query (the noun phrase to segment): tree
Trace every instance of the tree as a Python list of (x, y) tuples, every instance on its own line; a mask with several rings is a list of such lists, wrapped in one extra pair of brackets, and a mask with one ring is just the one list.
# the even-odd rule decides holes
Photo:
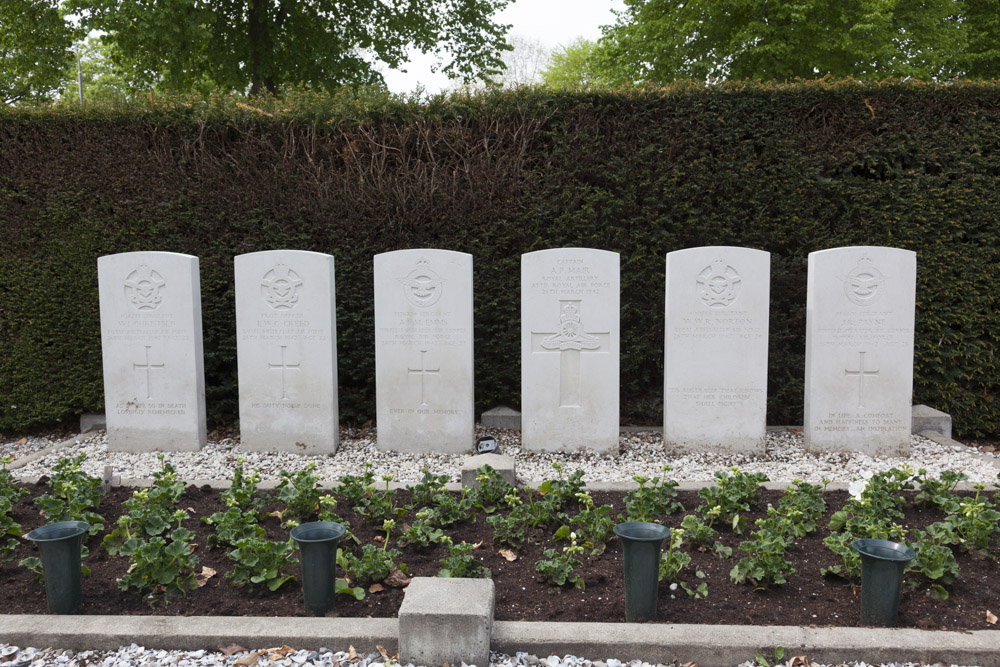
[(72, 43), (80, 32), (65, 20), (56, 0), (1, 0), (0, 5), (0, 99), (8, 105), (22, 101), (47, 99), (63, 85), (65, 71), (73, 60)]
[[(829, 76), (865, 79), (908, 77), (925, 80), (945, 79), (972, 74), (997, 76), (998, 70), (986, 71), (998, 61), (996, 30), (1000, 7), (996, 0), (890, 0), (843, 2), (818, 0), (625, 0), (626, 8), (617, 13), (617, 24), (605, 28), (601, 42), (606, 58), (618, 81), (666, 83), (683, 77), (701, 80), (758, 78), (768, 80)], [(985, 66), (973, 71), (974, 61)]]
[[(99, 38), (90, 38), (74, 47), (79, 52), (85, 103), (106, 102), (127, 99), (132, 90), (122, 76), (114, 67), (110, 60), (110, 47), (101, 42)], [(78, 102), (79, 96), (77, 74), (77, 65), (74, 61), (65, 77), (66, 83), (62, 91), (61, 100), (65, 103)]]
[(552, 52), (548, 66), (541, 74), (542, 82), (554, 88), (570, 88), (594, 86), (607, 86), (614, 83), (615, 75), (606, 71), (605, 63), (601, 56), (601, 47), (596, 41), (579, 38), (569, 44), (559, 47)]
[(503, 37), (509, 26), (494, 23), (490, 18), (510, 0), (261, 0), (68, 0), (69, 6), (82, 15), (85, 27), (105, 31), (104, 41), (111, 45), (111, 60), (134, 81), (161, 88), (187, 90), (206, 77), (225, 89), (254, 92), (274, 91), (281, 85), (302, 83), (332, 89), (345, 84), (372, 84), (382, 81), (372, 59), (394, 68), (405, 62), (410, 46), (438, 54), (450, 53), (453, 59), (442, 66), (445, 73), (467, 79), (496, 73), (501, 67), (499, 53), (507, 48)]
[(549, 51), (541, 41), (513, 33), (508, 39), (508, 43), (511, 48), (502, 55), (503, 67), (498, 83), (506, 87), (516, 87), (538, 83), (541, 75), (549, 60)]

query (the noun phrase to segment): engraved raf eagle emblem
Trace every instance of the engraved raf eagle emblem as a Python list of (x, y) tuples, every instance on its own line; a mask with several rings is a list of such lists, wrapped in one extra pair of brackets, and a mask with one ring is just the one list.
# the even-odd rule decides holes
[(398, 279), (403, 286), (404, 292), (408, 301), (418, 307), (424, 308), (432, 306), (442, 297), (444, 279), (440, 278), (437, 273), (432, 270), (428, 261), (422, 259), (417, 262), (416, 268), (403, 278)]
[(141, 311), (148, 311), (155, 310), (161, 303), (163, 298), (160, 292), (165, 285), (165, 281), (160, 274), (146, 265), (140, 265), (137, 269), (131, 272), (126, 278), (124, 283), (127, 300), (132, 306)]
[(290, 268), (283, 264), (279, 264), (263, 275), (261, 283), (261, 293), (268, 306), (276, 310), (289, 310), (297, 304), (300, 298), (299, 292), (303, 284), (301, 278)]
[(883, 286), (888, 279), (876, 268), (868, 257), (863, 257), (856, 266), (845, 276), (840, 276), (847, 299), (856, 305), (867, 306), (877, 301), (883, 291)]
[(726, 308), (735, 301), (739, 294), (742, 282), (741, 277), (733, 267), (720, 260), (716, 260), (700, 272), (696, 280), (698, 287), (698, 294), (702, 301), (711, 308)]

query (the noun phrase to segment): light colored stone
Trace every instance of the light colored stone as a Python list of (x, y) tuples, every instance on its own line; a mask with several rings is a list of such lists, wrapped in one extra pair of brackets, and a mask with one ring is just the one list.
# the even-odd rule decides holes
[(807, 451), (855, 450), (871, 455), (907, 455), (910, 443), (916, 265), (916, 255), (913, 251), (881, 247), (846, 247), (814, 252), (808, 258), (807, 315), (804, 432)]
[(768, 252), (738, 247), (700, 247), (668, 253), (666, 257), (664, 383), (664, 443), (669, 451), (685, 452), (764, 453), (766, 422), (770, 256)]
[(521, 329), (522, 439), (525, 449), (568, 451), (584, 448), (603, 453), (616, 453), (618, 449), (619, 421), (620, 262), (618, 253), (587, 248), (568, 248), (538, 251), (522, 255), (521, 278)]
[(408, 586), (398, 612), (399, 626), (399, 660), (401, 664), (411, 663), (418, 665), (466, 664), (488, 667), (494, 614), (495, 589), (492, 579), (474, 579), (415, 577)]
[(514, 430), (520, 430), (521, 426), (521, 412), (505, 406), (500, 406), (483, 412), (481, 416), (481, 426), (488, 428), (500, 428)]
[(918, 434), (928, 430), (937, 433), (951, 439), (952, 425), (952, 419), (950, 414), (937, 410), (925, 405), (916, 405), (912, 407), (911, 418), (911, 433)]
[(199, 266), (198, 257), (169, 252), (133, 252), (99, 257), (98, 268), (108, 449), (119, 451), (188, 451), (200, 449), (206, 443), (206, 422)]
[(80, 433), (86, 433), (95, 430), (102, 430), (106, 429), (106, 418), (104, 413), (84, 413), (80, 415)]
[(472, 450), (474, 434), (472, 255), (437, 249), (409, 249), (380, 254), (374, 257), (377, 442), (379, 449), (392, 451), (457, 453)]
[(334, 258), (328, 254), (294, 250), (273, 250), (240, 255), (235, 258), (235, 279), (241, 446), (250, 451), (288, 451), (306, 454), (333, 454), (338, 447), (338, 414), (335, 285)]
[(468, 457), (461, 465), (461, 482), (464, 487), (476, 488), (480, 485), (476, 478), (476, 471), (484, 465), (488, 465), (501, 474), (506, 481), (513, 486), (518, 486), (515, 471), (515, 463), (513, 458), (501, 454), (489, 453)]

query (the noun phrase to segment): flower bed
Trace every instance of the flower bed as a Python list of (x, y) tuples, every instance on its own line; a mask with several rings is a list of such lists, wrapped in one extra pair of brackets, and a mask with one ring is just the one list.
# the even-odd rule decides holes
[[(354, 537), (341, 540), (350, 580), (331, 615), (391, 617), (396, 614), (407, 578), (397, 570), (405, 563), (408, 577), (490, 573), (496, 584), (497, 620), (624, 621), (622, 549), (609, 528), (621, 518), (659, 521), (672, 528), (675, 536), (663, 548), (657, 622), (857, 626), (860, 590), (847, 543), (856, 536), (892, 537), (912, 543), (919, 553), (900, 602), (900, 625), (932, 629), (994, 629), (987, 619), (1000, 610), (1000, 578), (996, 577), (997, 534), (996, 493), (954, 493), (955, 476), (929, 480), (902, 470), (874, 475), (844, 492), (822, 493), (821, 486), (793, 485), (788, 493), (759, 489), (760, 477), (731, 471), (717, 475), (719, 484), (696, 493), (677, 493), (668, 479), (642, 480), (638, 491), (585, 493), (583, 475), (558, 470), (539, 492), (512, 492), (495, 476), (483, 470), (483, 491), (442, 492), (443, 479), (427, 474), (423, 483), (393, 494), (385, 481), (365, 474), (347, 478), (332, 495), (318, 489), (308, 470), (286, 477), (286, 485), (270, 496), (255, 491), (252, 475), (239, 472), (231, 492), (183, 486), (166, 465), (153, 488), (137, 490), (117, 488), (102, 496), (79, 470), (79, 461), (67, 460), (46, 484), (30, 485), (0, 515), (19, 525), (16, 535), (46, 523), (41, 508), (54, 520), (77, 514), (102, 527), (89, 538), (82, 614), (136, 614), (304, 616), (296, 551), (288, 545), (288, 530), (293, 521), (342, 518)], [(12, 548), (0, 568), (0, 613), (46, 613), (43, 588), (30, 570), (17, 564), (37, 554), (31, 544), (11, 536)]]

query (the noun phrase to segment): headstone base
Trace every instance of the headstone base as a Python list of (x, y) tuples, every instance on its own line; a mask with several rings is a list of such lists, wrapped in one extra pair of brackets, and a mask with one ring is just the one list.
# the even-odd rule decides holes
[(476, 488), (480, 485), (476, 479), (476, 470), (485, 465), (489, 465), (498, 472), (510, 484), (516, 487), (518, 483), (516, 477), (514, 460), (510, 457), (498, 454), (482, 454), (467, 458), (463, 463), (461, 470), (461, 480), (463, 487)]
[(399, 626), (399, 662), (419, 665), (466, 664), (487, 667), (490, 662), (490, 642), (493, 624), (495, 595), (494, 584), (491, 579), (457, 579), (429, 577), (415, 577), (408, 587), (398, 612)]
[(925, 405), (916, 405), (912, 407), (912, 426), (911, 433), (918, 434), (924, 431), (933, 431), (951, 439), (952, 425), (952, 417), (947, 413), (942, 412)]
[(490, 410), (483, 412), (481, 416), (481, 426), (488, 428), (500, 428), (514, 430), (521, 430), (521, 413), (518, 411), (505, 406), (499, 406)]

